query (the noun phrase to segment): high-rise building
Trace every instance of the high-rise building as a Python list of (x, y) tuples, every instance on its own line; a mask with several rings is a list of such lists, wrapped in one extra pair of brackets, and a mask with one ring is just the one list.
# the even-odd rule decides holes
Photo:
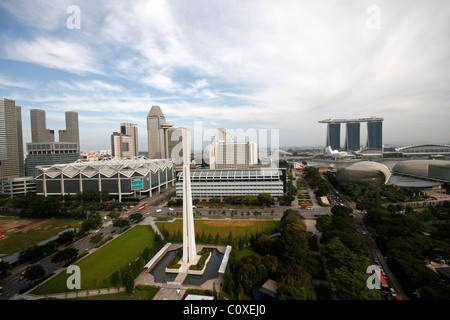
[(365, 145), (369, 148), (378, 149), (382, 149), (382, 121), (377, 121), (373, 122), (368, 122), (367, 125), (367, 132), (368, 130), (367, 139), (367, 145)]
[(77, 143), (78, 147), (78, 154), (80, 151), (79, 128), (78, 121), (78, 114), (77, 112), (67, 111), (65, 114), (66, 129), (64, 130), (59, 130), (58, 135), (59, 133), (59, 141), (62, 142), (72, 142)]
[(173, 128), (173, 124), (167, 123), (165, 118), (159, 106), (152, 106), (152, 107), (147, 117), (147, 124), (148, 146), (148, 157), (151, 159), (167, 159), (172, 158), (171, 153), (175, 140), (172, 139), (171, 135), (177, 131), (177, 128)]
[(360, 122), (367, 122), (367, 128), (368, 132), (367, 139), (367, 147), (369, 148), (382, 149), (382, 124), (383, 118), (373, 116), (369, 118), (347, 119), (334, 119), (332, 118), (319, 121), (319, 123), (327, 123), (327, 132), (326, 147), (330, 146), (332, 150), (340, 150), (340, 123), (346, 123), (346, 130), (345, 145), (344, 149), (348, 151), (357, 151), (361, 149), (360, 140)]
[(46, 128), (46, 118), (44, 110), (36, 109), (31, 109), (30, 111), (31, 131), (32, 143), (43, 142), (55, 142), (54, 134), (54, 130), (50, 130)]
[(160, 159), (165, 158), (165, 153), (164, 140), (165, 136), (163, 126), (166, 122), (165, 118), (159, 106), (152, 106), (152, 107), (148, 114), (147, 119), (148, 148), (148, 157), (151, 159)]
[(136, 156), (136, 158), (139, 154), (138, 147), (138, 129), (137, 124), (133, 123), (121, 123), (120, 126), (120, 133), (126, 135), (130, 136), (132, 140), (132, 146), (129, 147), (130, 150), (133, 150), (133, 155), (131, 156)]
[(360, 123), (358, 122), (350, 122), (346, 124), (346, 133), (345, 146), (345, 150), (354, 151), (356, 151), (360, 149)]
[(36, 167), (45, 165), (62, 164), (76, 162), (79, 158), (78, 144), (74, 142), (35, 142), (26, 144), (27, 151), (26, 164), (26, 175), (32, 177), (36, 177), (39, 171)]
[(227, 140), (225, 128), (219, 128), (217, 135), (217, 141), (211, 141), (209, 145), (209, 159), (210, 169), (224, 169), (247, 168), (258, 163), (257, 148), (256, 142), (231, 142)]
[(327, 127), (327, 131), (326, 146), (330, 146), (334, 150), (340, 150), (340, 132), (341, 128), (340, 123), (328, 123)]
[(78, 112), (66, 112), (65, 117), (66, 129), (58, 131), (59, 135), (59, 142), (55, 142), (54, 131), (46, 128), (45, 110), (33, 109), (30, 112), (31, 129), (32, 137), (32, 142), (26, 144), (27, 150), (27, 156), (25, 162), (26, 175), (35, 177), (38, 173), (36, 166), (70, 163), (79, 159), (80, 150), (79, 139), (78, 116)]
[(14, 100), (2, 98), (0, 100), (0, 179), (8, 179), (23, 176), (23, 150), (22, 129), (21, 110), (20, 106), (16, 106)]

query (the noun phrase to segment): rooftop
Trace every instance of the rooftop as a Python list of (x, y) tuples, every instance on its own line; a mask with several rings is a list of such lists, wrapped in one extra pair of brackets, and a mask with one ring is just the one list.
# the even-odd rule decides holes
[(383, 121), (384, 119), (380, 117), (377, 117), (373, 116), (369, 118), (348, 119), (337, 119), (331, 118), (319, 121), (317, 122), (322, 123), (345, 123), (364, 122), (376, 122)]

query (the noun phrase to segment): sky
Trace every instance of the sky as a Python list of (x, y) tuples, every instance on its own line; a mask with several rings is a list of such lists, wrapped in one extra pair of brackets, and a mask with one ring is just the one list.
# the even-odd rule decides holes
[[(312, 1), (290, 0), (252, 0), (230, 1), (197, 0), (143, 1), (103, 0), (85, 1), (63, 0), (45, 1), (1, 0), (0, 5), (0, 96), (15, 100), (22, 108), (24, 143), (31, 142), (29, 109), (46, 110), (47, 128), (57, 131), (65, 128), (64, 111), (78, 111), (81, 150), (110, 149), (110, 135), (119, 129), (121, 122), (133, 122), (139, 126), (139, 151), (147, 151), (146, 117), (152, 105), (160, 105), (168, 123), (193, 129), (196, 121), (205, 129), (279, 130), (279, 146), (325, 146), (326, 125), (317, 122), (329, 118), (348, 118), (383, 117), (383, 141), (385, 145), (404, 145), (424, 143), (450, 143), (450, 4), (449, 0), (415, 1), (316, 0)], [(361, 125), (361, 142), (365, 144), (366, 128)], [(343, 125), (341, 139), (346, 135)]]

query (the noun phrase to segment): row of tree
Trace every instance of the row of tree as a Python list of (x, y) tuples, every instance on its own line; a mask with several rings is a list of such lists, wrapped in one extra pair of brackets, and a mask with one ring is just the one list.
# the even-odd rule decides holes
[(390, 267), (410, 297), (416, 296), (425, 299), (433, 299), (446, 300), (450, 299), (450, 287), (441, 282), (439, 278), (431, 269), (426, 266), (427, 261), (441, 258), (448, 261), (450, 257), (450, 221), (449, 217), (450, 202), (424, 208), (419, 212), (412, 212), (405, 214), (398, 212), (391, 212), (381, 207), (367, 208), (367, 223), (373, 236), (377, 238), (377, 245), (386, 257)]
[(250, 243), (256, 254), (246, 256), (239, 260), (231, 256), (225, 275), (223, 290), (233, 299), (240, 299), (243, 295), (250, 296), (253, 288), (259, 287), (269, 278), (275, 279), (278, 284), (277, 294), (279, 299), (298, 300), (306, 300), (315, 299), (315, 294), (309, 270), (316, 267), (315, 262), (309, 254), (309, 234), (306, 229), (303, 219), (299, 212), (289, 209), (284, 213), (279, 226), (279, 236), (270, 236), (265, 233), (258, 234), (250, 239)]
[(44, 197), (31, 193), (25, 195), (12, 198), (0, 198), (0, 206), (6, 207), (10, 209), (16, 209), (19, 213), (20, 217), (27, 218), (34, 218), (45, 219), (54, 217), (59, 218), (67, 218), (84, 219), (89, 212), (104, 211), (110, 211), (116, 209), (120, 209), (127, 204), (119, 202), (108, 202), (110, 197), (108, 193), (91, 190), (89, 190), (73, 195), (66, 195), (58, 197)]
[(332, 185), (328, 180), (323, 178), (320, 173), (318, 169), (314, 167), (308, 166), (303, 169), (303, 176), (306, 181), (311, 188), (315, 190), (316, 197), (320, 197), (328, 195), (333, 189)]
[(333, 216), (322, 216), (317, 220), (316, 227), (322, 233), (321, 242), (323, 246), (321, 250), (325, 257), (330, 279), (336, 287), (336, 298), (344, 300), (376, 300), (380, 299), (379, 291), (367, 289), (366, 283), (368, 275), (366, 272), (369, 262), (367, 254), (356, 235), (356, 227), (350, 215), (353, 211), (352, 209), (344, 206), (334, 206), (331, 210)]

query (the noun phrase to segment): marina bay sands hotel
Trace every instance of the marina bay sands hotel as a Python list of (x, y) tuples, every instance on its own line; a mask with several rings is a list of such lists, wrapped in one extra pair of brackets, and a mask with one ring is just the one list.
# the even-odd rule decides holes
[(382, 149), (382, 124), (383, 118), (375, 117), (370, 118), (348, 119), (333, 119), (331, 118), (326, 120), (318, 121), (320, 123), (327, 123), (327, 128), (326, 147), (330, 146), (334, 150), (341, 150), (340, 141), (341, 123), (346, 123), (346, 133), (344, 150), (353, 151), (359, 151), (361, 146), (360, 141), (360, 122), (367, 122), (367, 140), (366, 147), (370, 149)]

